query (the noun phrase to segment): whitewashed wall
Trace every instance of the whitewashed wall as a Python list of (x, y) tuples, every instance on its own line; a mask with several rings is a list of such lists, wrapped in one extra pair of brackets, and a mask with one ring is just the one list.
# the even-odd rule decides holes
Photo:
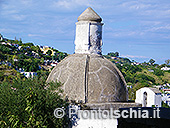
[(90, 21), (80, 21), (76, 23), (76, 29), (75, 46), (75, 53), (94, 54), (92, 53), (97, 54), (101, 54), (102, 50), (101, 52), (102, 40), (102, 27), (103, 23), (94, 22)]
[(154, 106), (158, 105), (156, 106), (161, 107), (161, 103), (162, 99), (161, 101), (161, 95), (156, 95), (151, 89), (147, 88), (142, 88), (136, 91), (136, 97), (135, 102), (138, 103), (142, 104), (142, 108), (144, 104), (142, 103), (144, 103), (143, 98), (144, 92), (148, 93), (147, 94), (147, 106), (145, 107), (152, 107), (152, 105), (156, 105)]

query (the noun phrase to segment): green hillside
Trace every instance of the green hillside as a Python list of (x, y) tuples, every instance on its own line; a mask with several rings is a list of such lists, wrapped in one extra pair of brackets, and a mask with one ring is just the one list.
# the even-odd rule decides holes
[[(24, 43), (20, 40), (14, 40), (4, 39), (0, 41), (0, 102), (0, 127), (38, 127), (53, 127), (60, 128), (63, 126), (67, 127), (70, 122), (66, 115), (62, 118), (57, 119), (54, 115), (54, 110), (61, 107), (68, 108), (68, 104), (67, 100), (63, 98), (61, 94), (62, 90), (57, 87), (61, 87), (61, 83), (49, 83), (47, 88), (46, 80), (50, 72), (54, 66), (51, 64), (56, 64), (66, 57), (69, 54), (61, 52), (56, 49), (47, 46), (45, 47), (38, 46), (31, 43)], [(119, 52), (109, 52), (105, 57), (111, 61), (116, 64), (116, 65), (122, 73), (127, 83), (127, 87), (129, 92), (129, 100), (135, 100), (135, 91), (143, 87), (152, 87), (155, 85), (162, 85), (170, 82), (170, 71), (162, 71), (161, 68), (166, 66), (169, 67), (170, 60), (165, 61), (166, 64), (159, 65), (154, 63), (156, 62), (152, 59), (147, 63), (139, 63), (134, 61), (132, 62), (127, 58), (119, 57)], [(32, 78), (26, 77), (22, 72), (36, 72), (38, 76)], [(56, 92), (57, 89), (60, 90)]]
[[(52, 67), (50, 64), (54, 62), (59, 62), (67, 56), (67, 53), (65, 53), (61, 52), (56, 49), (50, 47), (48, 48), (49, 50), (45, 53), (43, 53), (43, 48), (42, 50), (41, 46), (35, 45), (32, 43), (24, 43), (20, 40), (14, 39), (16, 40), (4, 39), (2, 40), (0, 40), (0, 66), (1, 72), (0, 70), (1, 81), (9, 79), (9, 80), (15, 76), (24, 76), (19, 73), (19, 70), (21, 70), (25, 72), (36, 72), (39, 74), (43, 73), (44, 72), (49, 72)], [(51, 54), (54, 53), (54, 55)]]
[[(20, 68), (26, 72), (36, 72), (40, 78), (41, 75), (49, 76), (48, 75), (53, 67), (49, 64), (55, 62), (59, 62), (67, 56), (69, 54), (61, 52), (56, 49), (47, 46), (45, 47), (46, 51), (46, 52), (43, 51), (41, 46), (35, 45), (32, 43), (23, 43), (20, 38), (20, 40), (14, 39), (16, 40), (4, 39), (0, 41), (0, 82), (5, 81), (11, 81), (16, 78), (26, 78), (19, 72)], [(134, 61), (130, 61), (130, 59), (126, 58), (120, 57), (118, 52), (111, 52), (106, 55), (102, 55), (111, 61), (112, 62), (116, 64), (116, 65), (122, 73), (125, 78), (129, 91), (129, 99), (134, 100), (136, 90), (143, 87), (151, 87), (155, 85), (162, 85), (168, 83), (170, 83), (170, 71), (162, 71), (161, 68), (167, 66), (168, 68), (170, 60), (165, 61), (166, 64), (162, 64), (162, 65), (155, 64), (155, 62), (152, 58), (148, 63), (139, 63)]]

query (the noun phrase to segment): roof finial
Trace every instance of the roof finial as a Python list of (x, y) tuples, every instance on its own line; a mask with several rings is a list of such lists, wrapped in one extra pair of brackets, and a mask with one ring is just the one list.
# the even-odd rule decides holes
[(78, 21), (92, 21), (101, 22), (102, 20), (100, 16), (90, 7), (89, 7), (78, 17)]

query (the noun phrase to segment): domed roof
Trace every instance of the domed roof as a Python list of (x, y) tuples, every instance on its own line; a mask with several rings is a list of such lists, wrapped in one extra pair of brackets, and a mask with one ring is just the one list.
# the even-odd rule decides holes
[(65, 96), (69, 96), (68, 97), (69, 100), (82, 101), (85, 103), (100, 103), (104, 102), (123, 101), (127, 101), (128, 97), (128, 95), (126, 85), (124, 78), (121, 73), (114, 64), (102, 56), (101, 55), (87, 54), (72, 54), (74, 55), (70, 55), (60, 62), (52, 71), (49, 76), (47, 80), (47, 82), (54, 81), (59, 81), (64, 84), (62, 86)]
[(78, 21), (94, 21), (101, 22), (102, 20), (100, 16), (90, 7), (89, 7), (78, 17)]

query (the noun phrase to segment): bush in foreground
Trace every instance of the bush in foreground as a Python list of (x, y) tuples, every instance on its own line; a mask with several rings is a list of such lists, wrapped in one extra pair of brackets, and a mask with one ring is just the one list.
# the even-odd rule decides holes
[(0, 84), (0, 127), (15, 127), (13, 128), (17, 127), (44, 128), (58, 128), (65, 127), (69, 124), (69, 120), (66, 116), (62, 118), (58, 119), (53, 115), (55, 108), (59, 108), (63, 107), (67, 108), (68, 104), (65, 100), (63, 100), (59, 93), (61, 93), (61, 90), (57, 92), (53, 91), (56, 90), (62, 84), (58, 83), (50, 83), (48, 87), (48, 89), (45, 89), (46, 86), (45, 79), (37, 78), (34, 79), (27, 79), (23, 80), (19, 79), (20, 80), (14, 80), (12, 84), (7, 82), (4, 82)]

